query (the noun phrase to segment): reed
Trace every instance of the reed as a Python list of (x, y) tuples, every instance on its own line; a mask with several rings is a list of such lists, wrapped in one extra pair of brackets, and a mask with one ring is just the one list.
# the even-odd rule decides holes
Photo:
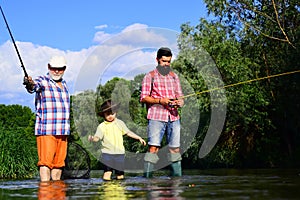
[(0, 128), (0, 142), (1, 140), (0, 147), (0, 179), (19, 179), (32, 178), (36, 176), (38, 171), (36, 166), (37, 160), (37, 155), (36, 144), (34, 136), (29, 137), (25, 133), (25, 128), (17, 128), (13, 130), (4, 129), (1, 125)]

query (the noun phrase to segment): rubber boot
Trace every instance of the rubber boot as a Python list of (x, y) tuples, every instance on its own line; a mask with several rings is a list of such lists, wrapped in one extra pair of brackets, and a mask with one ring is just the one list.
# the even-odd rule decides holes
[(156, 153), (152, 153), (148, 152), (145, 154), (144, 161), (144, 177), (148, 178), (152, 177), (152, 174), (154, 169), (154, 165), (158, 162), (159, 158)]
[(182, 176), (182, 174), (181, 161), (175, 161), (177, 162), (172, 162), (171, 165), (171, 176)]
[(151, 178), (152, 176), (153, 171), (154, 167), (154, 164), (150, 162), (145, 162), (144, 165), (144, 177), (147, 178)]

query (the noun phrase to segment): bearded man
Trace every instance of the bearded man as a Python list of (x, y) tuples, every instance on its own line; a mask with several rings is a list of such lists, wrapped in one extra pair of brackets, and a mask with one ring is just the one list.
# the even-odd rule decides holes
[(172, 57), (171, 49), (167, 47), (161, 47), (157, 52), (156, 60), (158, 64), (156, 68), (145, 75), (142, 82), (142, 91), (140, 97), (140, 101), (147, 104), (148, 110), (147, 116), (148, 122), (147, 132), (148, 136), (148, 151), (145, 155), (144, 160), (144, 176), (148, 178), (152, 177), (152, 173), (154, 169), (154, 165), (159, 161), (158, 152), (161, 147), (162, 140), (165, 134), (167, 135), (167, 142), (169, 147), (168, 160), (170, 163), (172, 176), (182, 176), (181, 161), (182, 159), (180, 149), (180, 118), (178, 109), (184, 105), (184, 100), (180, 98), (183, 94), (179, 77), (172, 71), (170, 66)]

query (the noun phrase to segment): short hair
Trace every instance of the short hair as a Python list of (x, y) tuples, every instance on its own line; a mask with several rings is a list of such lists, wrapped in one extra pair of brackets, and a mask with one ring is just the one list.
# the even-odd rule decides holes
[(161, 47), (157, 52), (157, 58), (159, 59), (163, 56), (171, 57), (170, 56), (172, 57), (172, 53), (170, 48), (166, 47)]

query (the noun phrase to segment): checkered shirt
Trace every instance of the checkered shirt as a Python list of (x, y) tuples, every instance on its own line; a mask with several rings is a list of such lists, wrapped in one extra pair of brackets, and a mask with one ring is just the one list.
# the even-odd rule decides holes
[(35, 85), (34, 90), (36, 93), (35, 100), (36, 114), (35, 135), (70, 135), (70, 98), (66, 83), (64, 80), (62, 81), (63, 89), (60, 88), (55, 81), (53, 81), (50, 77), (48, 73), (47, 76), (39, 76), (35, 81)]
[[(164, 98), (175, 99), (183, 95), (180, 83), (178, 76), (174, 72), (173, 76), (169, 74), (163, 77), (155, 68), (154, 72), (154, 76), (152, 77), (151, 73), (147, 73), (143, 79), (142, 84), (142, 90), (141, 94), (140, 99), (141, 100), (147, 96), (150, 96), (154, 98)], [(173, 109), (167, 106), (163, 106), (159, 104), (152, 104), (148, 110), (147, 119), (157, 120), (166, 122), (170, 120), (171, 121), (175, 121), (180, 118), (177, 109)], [(153, 78), (153, 82), (152, 83), (152, 78)]]

